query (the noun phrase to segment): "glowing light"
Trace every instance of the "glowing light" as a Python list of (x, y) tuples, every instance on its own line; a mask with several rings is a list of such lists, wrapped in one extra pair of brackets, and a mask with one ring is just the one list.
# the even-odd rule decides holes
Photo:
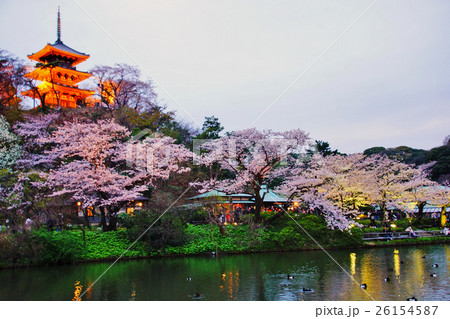
[(350, 255), (351, 269), (351, 275), (354, 275), (356, 272), (356, 255), (355, 253), (351, 253)]
[(224, 221), (224, 225), (227, 225), (229, 223), (225, 222)]
[(104, 81), (106, 82), (102, 82), (100, 86), (101, 88), (101, 95), (103, 100), (109, 105), (114, 104), (115, 98), (115, 96), (114, 87), (117, 86), (114, 82), (110, 81)]
[(233, 225), (237, 226), (237, 222), (234, 222)]
[(81, 206), (82, 203), (79, 201), (77, 202), (77, 206)]
[(79, 301), (81, 300), (80, 296), (82, 291), (83, 286), (81, 284), (80, 286), (80, 281), (75, 281), (77, 282), (73, 285), (75, 286), (74, 296), (72, 300), (75, 301)]
[(398, 226), (394, 224), (391, 224), (392, 229), (393, 228), (396, 228)]
[(398, 277), (400, 274), (400, 263), (401, 265), (400, 259), (399, 252), (396, 248), (394, 251), (393, 261), (394, 259), (394, 267), (395, 275)]

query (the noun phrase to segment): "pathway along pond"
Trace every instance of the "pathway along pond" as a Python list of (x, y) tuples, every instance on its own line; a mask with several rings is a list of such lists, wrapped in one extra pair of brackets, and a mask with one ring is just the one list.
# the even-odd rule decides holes
[[(85, 300), (146, 300), (150, 301), (209, 300), (217, 301), (225, 300), (371, 300), (369, 294), (376, 300), (404, 300), (413, 296), (420, 300), (449, 300), (450, 284), (449, 276), (450, 258), (450, 244), (440, 245), (363, 249), (353, 249), (329, 251), (330, 255), (344, 268), (348, 275), (328, 256), (322, 251), (313, 251), (270, 253), (260, 253), (241, 255), (224, 255), (216, 257), (182, 257), (135, 260), (118, 262), (81, 298)], [(91, 263), (87, 264), (68, 265), (22, 269), (0, 269), (0, 300), (71, 300), (98, 278), (112, 263)], [(359, 283), (368, 285), (365, 291), (348, 276), (352, 277)], [(310, 288), (312, 292), (303, 292), (302, 288)], [(288, 279), (287, 274), (293, 275), (294, 279)], [(202, 294), (200, 298), (195, 297), (196, 293)], [(438, 268), (434, 268), (432, 264), (438, 264)], [(431, 277), (431, 273), (436, 273), (436, 277)], [(387, 283), (385, 277), (391, 278)]]

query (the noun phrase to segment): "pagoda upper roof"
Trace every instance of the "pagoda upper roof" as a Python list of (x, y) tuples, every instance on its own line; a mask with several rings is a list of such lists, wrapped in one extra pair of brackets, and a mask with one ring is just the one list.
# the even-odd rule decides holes
[(60, 40), (52, 44), (48, 43), (44, 48), (37, 52), (32, 54), (28, 55), (28, 58), (35, 61), (42, 62), (44, 57), (51, 55), (59, 55), (75, 60), (72, 64), (73, 66), (78, 64), (88, 59), (90, 55), (78, 51), (73, 49), (66, 45)]
[[(49, 73), (52, 71), (54, 72), (53, 74), (55, 77), (58, 72), (63, 73), (67, 73), (75, 75), (75, 79), (72, 80), (73, 83), (77, 83), (82, 81), (90, 77), (91, 75), (90, 73), (86, 72), (80, 71), (73, 69), (64, 68), (59, 66), (56, 66), (51, 69), (36, 69), (26, 74), (25, 73), (25, 77), (36, 80), (41, 81), (48, 80), (53, 76)], [(54, 80), (57, 81), (56, 77)]]

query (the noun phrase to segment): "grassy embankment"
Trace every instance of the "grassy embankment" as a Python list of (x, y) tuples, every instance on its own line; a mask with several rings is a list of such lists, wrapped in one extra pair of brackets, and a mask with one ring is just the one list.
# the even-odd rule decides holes
[[(295, 222), (291, 220), (285, 220), (267, 228), (256, 228), (249, 225), (227, 225), (223, 235), (217, 226), (186, 224), (183, 230), (183, 241), (176, 245), (165, 244), (155, 247), (149, 239), (144, 238), (132, 245), (134, 240), (129, 229), (122, 229), (112, 232), (103, 232), (99, 230), (86, 231), (84, 240), (81, 230), (48, 231), (44, 229), (12, 235), (0, 234), (0, 267), (7, 267), (72, 263), (92, 261), (111, 260), (120, 257), (125, 258), (138, 258), (166, 256), (210, 254), (214, 251), (219, 254), (277, 251), (306, 250), (320, 249), (317, 243), (327, 249), (375, 247), (384, 246), (444, 243), (450, 242), (450, 237), (403, 239), (387, 241), (363, 242), (363, 232), (374, 231), (370, 228), (352, 229), (352, 233), (327, 229), (323, 220), (314, 215), (298, 216)], [(296, 224), (298, 223), (310, 235), (308, 235)]]

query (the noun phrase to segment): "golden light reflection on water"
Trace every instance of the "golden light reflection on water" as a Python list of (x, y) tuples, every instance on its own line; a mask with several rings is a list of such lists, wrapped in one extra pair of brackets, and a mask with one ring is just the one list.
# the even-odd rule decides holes
[(351, 266), (350, 264), (351, 270), (351, 275), (353, 276), (356, 272), (356, 253), (351, 253), (350, 256), (350, 260)]
[(131, 285), (131, 292), (130, 301), (135, 301), (136, 295), (135, 283), (133, 282)]
[(88, 288), (86, 289), (85, 298), (86, 296), (85, 300), (91, 300), (92, 296), (93, 287), (92, 282), (89, 278), (89, 280), (87, 286)]
[(74, 294), (74, 298), (73, 296), (72, 301), (81, 301), (80, 295), (82, 291), (83, 286), (81, 284), (80, 286), (80, 281), (76, 281), (74, 285), (75, 287)]
[(399, 253), (400, 252), (396, 249), (394, 249), (393, 262), (394, 260), (394, 269), (395, 275), (399, 280), (400, 283), (400, 268), (401, 263)]
[(425, 273), (425, 267), (424, 263), (426, 259), (422, 258), (424, 254), (419, 248), (412, 253), (412, 263), (416, 279), (422, 281), (420, 282), (422, 285)]
[(229, 298), (232, 299), (236, 297), (234, 292), (238, 291), (239, 287), (239, 272), (236, 272), (234, 275), (232, 271), (231, 271), (226, 274), (224, 272), (221, 276), (221, 281), (223, 282), (219, 285), (220, 291), (222, 291), (226, 290), (227, 293)]
[[(361, 265), (361, 284), (365, 283), (369, 287), (374, 287), (375, 282), (375, 278), (377, 278), (377, 274), (379, 271), (379, 267), (377, 267), (377, 261), (375, 257), (370, 255), (366, 255), (362, 258)], [(357, 288), (361, 289), (360, 287)]]
[(447, 264), (448, 270), (450, 273), (450, 246), (444, 246), (445, 256), (446, 254)]

